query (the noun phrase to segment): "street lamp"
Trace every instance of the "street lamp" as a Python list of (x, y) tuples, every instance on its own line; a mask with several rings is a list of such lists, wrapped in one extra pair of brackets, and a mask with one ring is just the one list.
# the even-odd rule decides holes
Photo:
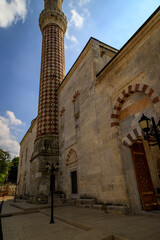
[(55, 223), (54, 221), (53, 206), (53, 198), (55, 183), (55, 175), (58, 171), (59, 169), (59, 165), (58, 161), (54, 167), (53, 163), (50, 170), (50, 164), (47, 162), (45, 166), (46, 170), (51, 172), (50, 179), (50, 183), (51, 199), (51, 217), (50, 224)]
[(153, 117), (150, 119), (143, 114), (142, 115), (142, 116), (140, 120), (139, 121), (140, 126), (144, 133), (144, 137), (149, 141), (151, 141), (156, 142), (152, 145), (158, 145), (160, 150), (160, 119), (159, 121), (157, 125), (156, 126), (155, 119)]
[(17, 188), (17, 184), (16, 184), (14, 196), (14, 202), (16, 202), (16, 194)]

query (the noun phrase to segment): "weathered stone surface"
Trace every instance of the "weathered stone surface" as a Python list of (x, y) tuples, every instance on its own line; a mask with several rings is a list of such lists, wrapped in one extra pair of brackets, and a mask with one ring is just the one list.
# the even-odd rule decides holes
[[(79, 195), (87, 193), (92, 196), (105, 203), (118, 204), (126, 205), (136, 212), (140, 211), (141, 206), (130, 149), (123, 145), (123, 139), (130, 134), (135, 140), (137, 136), (143, 136), (137, 123), (143, 111), (149, 117), (154, 116), (157, 120), (160, 115), (160, 109), (156, 108), (153, 99), (160, 95), (160, 84), (157, 73), (160, 72), (158, 65), (159, 59), (159, 42), (158, 37), (160, 33), (159, 27), (152, 29), (153, 25), (158, 21), (155, 17), (155, 22), (149, 23), (145, 28), (143, 34), (138, 34), (104, 70), (95, 80), (95, 75), (104, 65), (103, 60), (100, 60), (101, 55), (99, 45), (101, 44), (92, 39), (76, 63), (76, 64), (60, 87), (58, 92), (60, 109), (65, 108), (65, 122), (63, 128), (59, 128), (60, 136), (60, 151), (61, 175), (59, 178), (59, 183), (64, 192), (70, 197), (72, 191), (71, 186), (71, 172), (77, 169), (78, 191)], [(67, 154), (72, 147), (72, 143), (77, 154), (78, 164), (72, 167), (66, 166)], [(79, 115), (78, 119), (74, 119), (74, 102), (72, 102), (72, 96), (78, 91), (80, 92), (79, 99)], [(155, 187), (159, 184), (158, 175), (154, 174), (152, 169), (158, 169), (154, 166), (149, 166)], [(153, 161), (145, 144), (145, 149), (148, 161)], [(115, 118), (114, 121), (119, 121), (114, 126), (120, 126), (111, 128), (112, 118), (113, 114)], [(121, 109), (114, 114), (113, 107)], [(76, 139), (74, 142), (69, 139)], [(150, 75), (152, 71), (152, 78)], [(128, 95), (126, 93), (130, 91)]]
[(110, 205), (112, 206), (107, 206), (107, 208), (106, 212), (108, 213), (118, 215), (116, 214), (121, 215), (128, 215), (129, 214), (129, 210), (128, 207), (124, 206), (118, 206)]
[[(36, 139), (34, 152), (33, 150), (36, 128), (37, 130), (36, 122), (31, 126), (32, 133), (28, 132), (23, 140), (21, 144), (21, 159), (23, 159), (24, 150), (28, 149), (28, 153), (26, 159), (26, 165), (21, 166), (21, 160), (19, 168), (19, 193), (24, 195), (25, 184), (27, 179), (27, 192), (34, 196), (38, 193), (46, 195), (49, 191), (49, 177), (45, 171), (45, 167), (46, 162), (53, 163), (59, 160), (60, 166), (59, 172), (56, 176), (56, 188), (66, 194), (66, 197), (71, 204), (75, 205), (80, 196), (88, 195), (91, 198), (95, 198), (98, 202), (107, 205), (107, 211), (123, 214), (132, 213), (139, 213), (142, 208), (135, 171), (133, 163), (133, 159), (130, 148), (134, 141), (138, 139), (143, 139), (142, 133), (138, 122), (144, 112), (149, 118), (154, 117), (157, 122), (160, 116), (160, 80), (159, 82), (160, 70), (159, 66), (160, 58), (160, 47), (159, 43), (160, 29), (159, 25), (160, 11), (158, 11), (152, 17), (121, 50), (117, 54), (117, 50), (92, 38), (90, 40), (70, 71), (65, 78), (59, 87), (56, 93), (58, 97), (59, 111), (58, 119), (59, 123), (59, 138), (46, 138)], [(148, 165), (154, 188), (156, 189), (160, 187), (158, 160), (160, 159), (160, 154), (157, 146), (148, 146), (148, 142), (143, 140), (144, 147)]]

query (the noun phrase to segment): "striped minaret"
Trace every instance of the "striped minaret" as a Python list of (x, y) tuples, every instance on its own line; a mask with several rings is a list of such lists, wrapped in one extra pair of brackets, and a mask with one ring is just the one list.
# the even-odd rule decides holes
[(39, 95), (38, 115), (37, 120), (37, 131), (33, 154), (31, 160), (31, 170), (30, 179), (32, 188), (31, 189), (30, 194), (36, 198), (34, 199), (40, 199), (39, 195), (40, 196), (47, 195), (49, 192), (49, 175), (50, 174), (46, 173), (45, 166), (46, 163), (54, 164), (58, 161), (59, 155), (58, 127), (58, 100), (56, 90), (59, 85), (64, 77), (65, 71), (64, 48), (64, 35), (66, 30), (67, 24), (66, 18), (62, 10), (62, 6), (63, 0), (44, 0), (44, 9), (41, 13), (39, 19), (39, 23), (42, 34), (42, 44), (41, 67)]
[(54, 135), (58, 135), (58, 106), (57, 95), (56, 90), (62, 80), (63, 80), (65, 71), (64, 48), (64, 36), (66, 29), (66, 18), (62, 11), (62, 4), (63, 0), (44, 0), (44, 9), (40, 15), (39, 21), (43, 39), (42, 42), (41, 72), (40, 79), (39, 99), (38, 114), (37, 139), (42, 136)]

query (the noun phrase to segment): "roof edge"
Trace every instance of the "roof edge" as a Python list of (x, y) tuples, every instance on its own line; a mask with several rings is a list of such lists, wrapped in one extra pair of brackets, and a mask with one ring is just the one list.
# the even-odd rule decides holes
[(150, 23), (150, 21), (156, 14), (157, 13), (160, 11), (160, 5), (151, 15), (141, 26), (132, 36), (122, 47), (112, 59), (106, 64), (96, 76), (97, 77), (99, 77), (106, 67), (116, 58), (117, 58), (117, 57), (127, 45), (131, 42), (133, 38), (135, 38), (136, 35), (146, 26), (149, 21)]
[(32, 129), (36, 122), (37, 118), (38, 117), (34, 118), (31, 122), (31, 124), (29, 128), (23, 137), (20, 143), (20, 146), (27, 135)]
[(65, 81), (71, 73), (74, 68), (84, 52), (88, 46), (91, 41), (92, 40), (96, 41), (100, 44), (102, 44), (109, 47), (110, 48), (111, 48), (117, 52), (119, 50), (115, 48), (97, 39), (93, 37), (90, 37), (90, 38), (86, 44), (76, 60), (72, 66), (63, 80), (57, 89), (57, 93), (58, 92), (64, 83)]
[(83, 49), (74, 63), (64, 78), (60, 84), (57, 89), (57, 93), (61, 87), (69, 75), (76, 64), (83, 53), (90, 41), (91, 41), (92, 37), (90, 37), (90, 38), (86, 44)]

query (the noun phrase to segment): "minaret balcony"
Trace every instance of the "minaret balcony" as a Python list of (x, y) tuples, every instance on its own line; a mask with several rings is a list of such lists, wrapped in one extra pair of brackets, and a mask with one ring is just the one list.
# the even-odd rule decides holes
[(62, 11), (58, 8), (57, 8), (53, 10), (44, 9), (41, 13), (39, 19), (39, 23), (41, 31), (43, 32), (44, 27), (47, 25), (51, 24), (55, 24), (59, 26), (65, 34), (67, 27), (67, 21), (66, 17)]

